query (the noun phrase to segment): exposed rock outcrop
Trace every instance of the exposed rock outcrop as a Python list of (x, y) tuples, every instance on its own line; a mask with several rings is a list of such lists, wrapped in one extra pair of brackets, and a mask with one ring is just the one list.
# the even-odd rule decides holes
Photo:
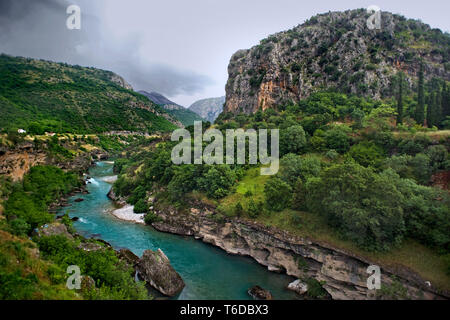
[[(173, 208), (162, 209), (156, 211), (161, 221), (152, 224), (157, 230), (179, 234), (192, 235), (201, 240), (221, 248), (228, 253), (252, 257), (259, 263), (273, 270), (282, 270), (289, 275), (302, 279), (313, 278), (323, 283), (323, 288), (330, 294), (333, 299), (374, 299), (376, 292), (367, 288), (367, 267), (374, 264), (366, 259), (333, 247), (308, 240), (274, 228), (269, 228), (256, 223), (236, 219), (230, 220), (214, 219), (214, 208), (193, 209), (187, 214), (180, 213)], [(427, 286), (424, 280), (411, 271), (398, 269), (394, 270), (380, 266), (382, 274), (381, 280), (383, 286), (391, 286), (395, 282), (405, 289), (408, 297), (416, 299), (444, 299), (450, 296), (445, 293), (439, 293), (435, 288)], [(397, 280), (392, 280), (394, 275)]]
[(32, 167), (40, 165), (53, 165), (67, 171), (72, 171), (82, 174), (80, 173), (86, 172), (95, 160), (105, 160), (109, 154), (99, 149), (94, 149), (90, 152), (86, 152), (76, 156), (70, 160), (60, 160), (62, 159), (52, 157), (47, 151), (40, 147), (36, 147), (33, 142), (25, 141), (12, 148), (4, 148), (4, 152), (0, 155), (0, 175), (10, 176), (15, 181), (19, 181)]
[(125, 199), (122, 198), (115, 194), (113, 187), (112, 186), (109, 192), (108, 191), (107, 197), (113, 201), (118, 205), (121, 206), (125, 206), (126, 204), (126, 203)]
[(124, 78), (116, 74), (111, 72), (110, 75), (110, 81), (111, 81), (124, 88), (125, 89), (129, 90), (133, 90), (133, 88), (130, 84), (126, 82)]
[(232, 56), (228, 69), (229, 77), (226, 87), (226, 101), (224, 112), (241, 113), (253, 113), (260, 109), (264, 110), (293, 102), (297, 102), (323, 87), (332, 87), (344, 92), (365, 95), (375, 98), (390, 96), (391, 77), (399, 70), (403, 70), (407, 75), (409, 86), (412, 86), (419, 68), (419, 60), (424, 58), (426, 78), (439, 77), (450, 81), (450, 71), (448, 59), (449, 36), (419, 21), (407, 19), (384, 11), (381, 16), (381, 29), (370, 30), (367, 26), (367, 20), (370, 15), (364, 10), (350, 10), (343, 12), (331, 12), (313, 17), (305, 23), (290, 30), (272, 35), (249, 50), (240, 50)]
[(131, 250), (127, 249), (120, 249), (118, 252), (118, 254), (119, 258), (127, 262), (127, 264), (132, 266), (135, 267), (139, 262), (139, 257), (134, 254)]
[(81, 288), (80, 288), (82, 292), (89, 292), (95, 289), (95, 280), (90, 276), (83, 275), (81, 278)]
[(270, 292), (270, 291), (264, 289), (259, 286), (253, 286), (248, 290), (248, 294), (256, 300), (272, 300), (273, 298), (271, 293)]
[(183, 280), (171, 265), (169, 259), (159, 248), (157, 251), (146, 250), (144, 253), (137, 266), (140, 276), (148, 283), (163, 294), (172, 297), (181, 292), (185, 285)]
[(289, 284), (287, 288), (295, 292), (300, 295), (301, 295), (305, 294), (308, 290), (308, 286), (307, 284), (302, 282), (299, 280), (295, 280), (295, 281)]
[(46, 224), (40, 227), (33, 232), (33, 235), (39, 237), (49, 236), (62, 235), (70, 239), (73, 239), (73, 236), (68, 232), (67, 227), (63, 224), (59, 222), (55, 222), (50, 224)]

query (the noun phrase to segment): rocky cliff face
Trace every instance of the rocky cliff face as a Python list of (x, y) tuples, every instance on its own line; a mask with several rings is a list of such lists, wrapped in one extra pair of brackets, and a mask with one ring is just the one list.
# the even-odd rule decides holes
[(111, 81), (128, 90), (133, 90), (133, 88), (130, 84), (125, 81), (125, 79), (118, 75), (113, 73), (111, 73), (110, 80)]
[(233, 55), (228, 67), (229, 77), (226, 87), (226, 103), (223, 111), (237, 113), (241, 112), (252, 113), (259, 109), (275, 108), (279, 105), (298, 101), (308, 96), (317, 89), (333, 87), (342, 92), (360, 94), (377, 98), (391, 95), (391, 77), (399, 70), (403, 70), (407, 75), (410, 86), (415, 85), (415, 78), (418, 71), (420, 58), (424, 60), (426, 77), (430, 78), (434, 76), (450, 80), (450, 36), (419, 22), (385, 12), (381, 16), (381, 29), (370, 30), (367, 26), (368, 13), (362, 9), (343, 12), (332, 12), (316, 16), (300, 26), (285, 32), (281, 32), (261, 41), (260, 44), (248, 50), (240, 50)]
[[(192, 208), (188, 214), (182, 214), (171, 208), (157, 211), (161, 221), (152, 224), (157, 230), (176, 234), (193, 236), (207, 243), (220, 247), (228, 253), (252, 257), (259, 263), (268, 267), (269, 271), (284, 272), (289, 275), (303, 279), (311, 277), (324, 283), (323, 287), (333, 299), (341, 300), (356, 299), (376, 299), (376, 292), (367, 289), (367, 269), (372, 263), (362, 258), (332, 247), (291, 235), (286, 232), (262, 226), (258, 224), (239, 220), (217, 221), (214, 217), (213, 208)], [(407, 270), (393, 270), (382, 268), (381, 282), (384, 286), (401, 287), (402, 298), (425, 299), (442, 299), (449, 298), (440, 294), (417, 275)], [(393, 280), (394, 275), (397, 280)]]
[(192, 104), (189, 109), (210, 122), (213, 123), (223, 110), (223, 106), (225, 102), (225, 97), (219, 97), (217, 98), (211, 98), (200, 100)]
[(64, 170), (82, 173), (86, 171), (93, 162), (95, 160), (101, 160), (108, 157), (107, 153), (97, 149), (79, 155), (70, 160), (64, 161), (54, 158), (46, 151), (40, 148), (38, 148), (31, 142), (23, 142), (12, 148), (0, 147), (0, 176), (3, 175), (11, 177), (13, 181), (18, 181), (23, 179), (23, 177), (32, 167), (40, 165), (54, 165), (59, 167)]

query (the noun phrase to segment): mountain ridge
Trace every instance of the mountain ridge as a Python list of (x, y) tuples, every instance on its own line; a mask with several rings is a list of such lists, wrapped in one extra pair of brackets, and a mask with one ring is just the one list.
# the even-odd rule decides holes
[(193, 125), (195, 121), (203, 121), (204, 119), (196, 113), (170, 100), (160, 93), (154, 92), (147, 93), (149, 92), (142, 90), (138, 91), (138, 93), (146, 97), (151, 101), (156, 104), (160, 106), (168, 113), (176, 119), (180, 121), (184, 126), (188, 126)]

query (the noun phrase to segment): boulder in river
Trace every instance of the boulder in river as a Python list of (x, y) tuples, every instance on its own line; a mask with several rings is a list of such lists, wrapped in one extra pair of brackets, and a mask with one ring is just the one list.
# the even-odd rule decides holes
[(270, 292), (270, 291), (264, 289), (259, 286), (253, 286), (248, 290), (248, 294), (257, 300), (272, 300), (273, 298), (271, 293)]
[(85, 200), (82, 198), (78, 198), (73, 201), (77, 202), (82, 202)]
[(145, 250), (142, 257), (139, 261), (137, 268), (142, 278), (153, 287), (165, 295), (173, 297), (174, 296), (181, 292), (185, 285), (184, 281), (171, 265), (169, 259), (159, 248), (157, 251)]
[(300, 295), (304, 295), (308, 290), (308, 286), (307, 284), (302, 282), (299, 280), (295, 280), (295, 281), (291, 283), (288, 285), (288, 289), (293, 291)]

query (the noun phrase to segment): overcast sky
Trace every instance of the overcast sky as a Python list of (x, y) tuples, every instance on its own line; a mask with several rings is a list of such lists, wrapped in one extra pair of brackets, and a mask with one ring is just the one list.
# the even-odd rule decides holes
[[(224, 95), (227, 78), (227, 67), (231, 55), (239, 49), (250, 48), (268, 35), (294, 27), (317, 13), (358, 8), (366, 8), (370, 5), (377, 5), (383, 10), (422, 20), (434, 28), (450, 31), (450, 0), (411, 1), (375, 0), (368, 1), (346, 0), (334, 1), (306, 0), (135, 0), (0, 0), (0, 52), (11, 54), (108, 69), (121, 75), (137, 90), (158, 91), (181, 105), (187, 106), (199, 99)], [(71, 4), (78, 4), (83, 12), (81, 30), (67, 30), (66, 25), (66, 8)]]

